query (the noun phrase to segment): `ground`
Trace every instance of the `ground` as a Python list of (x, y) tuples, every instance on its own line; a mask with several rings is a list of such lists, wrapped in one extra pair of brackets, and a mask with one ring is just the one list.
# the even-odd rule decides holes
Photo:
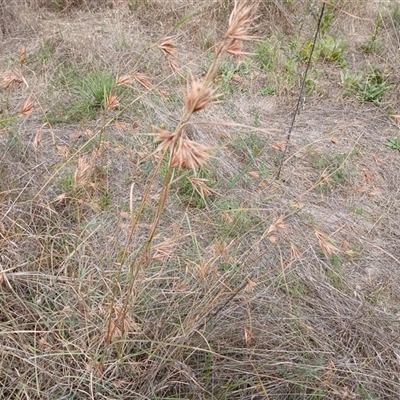
[[(0, 155), (0, 399), (400, 399), (400, 186), (398, 176), (400, 164), (400, 4), (395, 1), (260, 0), (240, 56), (224, 53), (211, 84), (216, 96), (186, 121), (193, 82), (205, 80), (228, 27), (235, 1), (121, 0), (100, 1), (47, 0), (0, 0)], [(198, 151), (195, 168), (175, 168), (157, 139), (180, 133)]]

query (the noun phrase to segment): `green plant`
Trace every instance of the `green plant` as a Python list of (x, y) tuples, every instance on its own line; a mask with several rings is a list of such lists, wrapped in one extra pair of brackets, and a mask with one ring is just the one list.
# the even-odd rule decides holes
[(55, 7), (53, 8), (57, 11), (60, 11), (65, 5), (65, 0), (51, 0), (51, 5)]
[(360, 216), (364, 214), (364, 210), (363, 207), (355, 207), (353, 210), (353, 211), (355, 214)]
[(121, 86), (116, 87), (116, 81), (114, 76), (109, 72), (98, 69), (84, 74), (79, 73), (78, 68), (71, 64), (66, 64), (61, 70), (54, 83), (62, 93), (67, 93), (66, 99), (61, 98), (50, 111), (46, 115), (48, 122), (53, 124), (60, 123), (71, 123), (92, 120), (98, 117), (99, 113), (106, 104), (106, 99), (110, 96), (112, 92), (120, 97), (125, 89)]
[(99, 201), (100, 208), (103, 210), (107, 208), (111, 203), (111, 194), (109, 190), (107, 190), (102, 194), (101, 195)]
[(276, 44), (272, 42), (270, 38), (266, 38), (257, 44), (257, 48), (256, 53), (254, 57), (260, 68), (265, 70), (270, 71), (274, 68), (275, 60), (277, 56), (277, 51)]
[[(249, 155), (252, 163), (255, 157), (259, 156), (262, 152), (266, 145), (266, 144), (258, 134), (254, 132), (249, 133), (251, 134), (241, 134), (233, 141), (232, 146), (233, 148), (245, 157), (246, 160)], [(254, 123), (257, 124), (257, 114), (255, 114), (255, 118)]]
[(353, 74), (346, 70), (347, 71), (340, 71), (340, 76), (341, 84), (346, 90), (346, 95), (353, 93), (357, 90), (359, 82), (362, 80), (362, 76)]
[(260, 89), (258, 93), (259, 95), (264, 96), (268, 95), (272, 95), (276, 93), (276, 88), (275, 88), (272, 86), (267, 86), (265, 87)]
[(45, 64), (48, 60), (50, 60), (53, 55), (55, 50), (55, 46), (53, 41), (49, 39), (40, 43), (40, 48), (37, 57), (41, 63)]
[(312, 153), (310, 156), (310, 161), (314, 167), (322, 172), (319, 178), (316, 190), (320, 193), (333, 188), (338, 184), (343, 184), (347, 180), (349, 173), (348, 169), (345, 166), (345, 162), (347, 158), (351, 155), (341, 154), (332, 155), (325, 153)]
[[(319, 39), (316, 43), (312, 57), (314, 62), (322, 59), (329, 62), (337, 62), (343, 69), (346, 65), (346, 61), (344, 56), (344, 52), (346, 48), (346, 44), (342, 41), (334, 38), (331, 36), (326, 36)], [(309, 58), (312, 48), (313, 40), (308, 40), (303, 46), (299, 53), (301, 60), (305, 61)]]
[(207, 205), (207, 201), (213, 198), (213, 193), (212, 189), (215, 185), (215, 181), (211, 178), (209, 173), (202, 168), (196, 175), (192, 171), (188, 171), (180, 177), (176, 183), (178, 186), (178, 193), (181, 198), (186, 204), (190, 205), (199, 209), (204, 209)]
[(219, 201), (214, 204), (214, 208), (216, 215), (216, 219), (218, 222), (218, 227), (220, 228), (222, 237), (228, 237), (232, 238), (246, 233), (258, 226), (261, 220), (254, 210), (248, 209), (237, 202), (231, 201), (232, 202), (224, 201)]
[(375, 393), (369, 391), (366, 387), (366, 384), (362, 383), (364, 384), (362, 384), (356, 388), (355, 393), (360, 396), (364, 400), (377, 400), (380, 398), (374, 394)]
[(397, 139), (391, 138), (390, 138), (386, 141), (385, 145), (393, 149), (398, 150), (400, 151), (400, 138), (395, 138)]
[[(239, 87), (238, 83), (240, 78), (249, 76), (249, 68), (251, 63), (251, 59), (236, 65), (229, 59), (227, 59), (222, 62), (218, 71), (216, 80), (218, 84), (219, 83), (222, 93), (226, 94), (230, 94), (234, 92)], [(214, 57), (212, 55), (211, 59), (212, 61)]]
[(357, 99), (360, 101), (368, 101), (372, 102), (377, 105), (381, 105), (381, 101), (384, 94), (393, 87), (393, 84), (388, 83), (384, 74), (379, 68), (374, 67), (369, 74), (367, 74), (362, 82), (358, 82), (357, 93)]
[(139, 10), (141, 6), (145, 6), (146, 8), (151, 6), (152, 2), (151, 0), (128, 0), (128, 8), (130, 12), (135, 12)]
[(335, 12), (335, 8), (330, 5), (328, 5), (323, 16), (321, 23), (321, 36), (324, 37), (327, 33), (329, 29), (335, 21), (337, 19), (337, 15)]
[(345, 96), (355, 93), (358, 100), (363, 102), (368, 101), (372, 102), (377, 105), (381, 105), (381, 101), (384, 94), (394, 86), (394, 85), (388, 82), (384, 73), (378, 68), (372, 66), (370, 73), (366, 74), (367, 75), (361, 74), (357, 75), (349, 73), (348, 71), (340, 72), (341, 85), (346, 89)]
[(392, 23), (394, 28), (399, 28), (400, 26), (400, 5), (399, 3), (395, 3), (393, 8), (391, 11), (391, 15), (390, 15)]
[(83, 76), (77, 81), (75, 86), (75, 90), (82, 100), (82, 102), (86, 103), (88, 108), (93, 110), (99, 109), (104, 106), (105, 100), (110, 94), (112, 90), (115, 86), (115, 77), (111, 73), (98, 70), (96, 70)]
[(342, 262), (341, 258), (337, 255), (333, 253), (329, 257), (329, 261), (333, 268), (338, 269), (342, 266)]
[(362, 50), (363, 50), (367, 53), (371, 53), (377, 50), (379, 46), (379, 44), (377, 40), (379, 31), (383, 23), (381, 15), (379, 14), (376, 19), (374, 27), (374, 30), (370, 37), (369, 41), (365, 44), (361, 46)]

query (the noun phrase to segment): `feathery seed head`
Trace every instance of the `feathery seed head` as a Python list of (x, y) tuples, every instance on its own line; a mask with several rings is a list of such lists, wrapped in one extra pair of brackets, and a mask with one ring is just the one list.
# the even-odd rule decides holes
[(212, 149), (212, 148), (202, 145), (198, 143), (182, 137), (180, 136), (179, 141), (174, 149), (171, 160), (171, 167), (176, 167), (184, 169), (188, 169), (190, 168), (194, 170), (205, 165), (206, 162), (209, 157), (208, 151)]
[(29, 99), (25, 101), (22, 107), (20, 112), (20, 116), (26, 116), (33, 112), (34, 106), (33, 104)]
[(252, 2), (248, 1), (240, 1), (236, 2), (229, 19), (229, 24), (228, 29), (224, 36), (224, 39), (228, 39), (247, 40), (251, 38), (248, 34), (249, 29), (251, 25), (255, 18), (255, 13), (257, 5), (257, 1)]
[(118, 77), (116, 82), (116, 86), (120, 86), (124, 85), (126, 86), (131, 84), (133, 79), (134, 78), (130, 75), (124, 75), (119, 77)]
[(157, 47), (164, 52), (169, 55), (173, 57), (177, 56), (177, 52), (173, 38), (167, 38), (161, 43), (157, 44)]
[(142, 73), (136, 72), (132, 74), (132, 76), (136, 81), (147, 89), (151, 89), (152, 85), (150, 81), (150, 79), (148, 75)]
[(119, 106), (119, 101), (117, 96), (111, 94), (107, 97), (105, 105), (105, 110), (107, 111), (111, 109)]
[(8, 89), (15, 85), (23, 82), (23, 78), (21, 72), (17, 69), (12, 69), (14, 70), (9, 70), (4, 72), (2, 76), (2, 81), (0, 84), (0, 88), (4, 88)]
[(188, 115), (201, 110), (205, 108), (212, 102), (215, 97), (214, 92), (211, 88), (207, 82), (198, 81), (194, 81), (192, 76), (192, 83), (191, 88), (189, 92), (186, 97), (186, 108)]
[(161, 130), (161, 132), (157, 133), (156, 136), (156, 141), (160, 141), (161, 142), (158, 146), (156, 150), (156, 152), (162, 152), (167, 149), (170, 148), (175, 141), (177, 136), (175, 134), (165, 130)]

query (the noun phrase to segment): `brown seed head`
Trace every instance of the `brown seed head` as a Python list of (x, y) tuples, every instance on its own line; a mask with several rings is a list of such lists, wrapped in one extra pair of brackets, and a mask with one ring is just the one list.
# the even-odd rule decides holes
[(20, 112), (20, 116), (26, 116), (33, 112), (34, 106), (33, 104), (29, 99), (25, 101), (22, 107)]
[(87, 186), (90, 182), (91, 175), (93, 168), (93, 164), (90, 159), (86, 156), (82, 156), (80, 157), (79, 157), (77, 166), (74, 177), (75, 182), (75, 186)]
[(136, 72), (132, 74), (133, 77), (136, 81), (147, 89), (150, 89), (152, 86), (149, 76), (145, 74), (137, 72)]
[(158, 147), (157, 146), (156, 152), (162, 152), (166, 149), (170, 148), (176, 139), (176, 134), (170, 132), (165, 130), (161, 130), (161, 132), (157, 133), (156, 136), (156, 141), (160, 141), (161, 142)]
[(200, 167), (204, 166), (209, 156), (208, 152), (211, 148), (185, 138), (180, 137), (177, 145), (174, 149), (171, 160), (171, 167), (176, 167), (184, 169), (190, 168), (194, 170)]
[(322, 251), (325, 255), (327, 258), (330, 254), (334, 253), (336, 253), (339, 251), (337, 247), (328, 242), (326, 235), (321, 232), (316, 230), (315, 233)]
[(119, 132), (125, 132), (127, 129), (127, 127), (125, 123), (121, 121), (115, 120), (115, 122), (114, 123)]
[(2, 76), (2, 81), (0, 84), (0, 88), (4, 88), (8, 89), (15, 85), (23, 82), (23, 78), (21, 72), (17, 69), (12, 69), (14, 70), (9, 70), (4, 72)]
[(168, 57), (167, 60), (168, 64), (173, 72), (175, 72), (179, 69), (179, 65), (177, 61), (175, 61), (177, 60), (170, 57)]
[(106, 111), (110, 110), (111, 109), (119, 106), (119, 101), (117, 96), (111, 94), (107, 97), (105, 107)]
[(258, 5), (256, 1), (243, 1), (245, 0), (236, 2), (233, 10), (230, 16), (228, 29), (224, 36), (224, 39), (229, 39), (247, 40), (251, 38), (248, 34), (250, 27), (253, 22), (255, 18), (255, 12)]
[(186, 97), (186, 108), (188, 115), (201, 110), (205, 108), (212, 102), (215, 97), (214, 92), (208, 84), (201, 81), (194, 81), (192, 78), (192, 85), (190, 90)]
[(126, 86), (132, 84), (133, 78), (131, 75), (125, 75), (117, 78), (116, 85), (117, 86), (125, 85)]
[(44, 127), (41, 127), (37, 132), (35, 136), (35, 137), (33, 145), (36, 152), (39, 148), (42, 138), (42, 128)]
[(175, 43), (173, 39), (171, 38), (167, 38), (165, 41), (157, 45), (157, 47), (167, 54), (173, 57), (174, 57), (178, 54), (177, 53), (175, 46)]
[(208, 179), (204, 179), (193, 177), (188, 177), (187, 179), (193, 187), (199, 194), (203, 199), (207, 196), (211, 196), (214, 191), (206, 184), (207, 180)]
[(153, 260), (157, 261), (162, 262), (169, 258), (173, 251), (175, 246), (175, 241), (171, 238), (165, 238), (163, 241), (153, 246), (153, 250), (155, 251), (154, 255), (152, 257)]
[(26, 53), (26, 51), (25, 47), (21, 47), (19, 54), (19, 61), (21, 68), (24, 64)]
[(243, 54), (242, 51), (243, 46), (243, 42), (237, 39), (232, 39), (226, 49), (227, 52), (233, 55), (239, 55)]

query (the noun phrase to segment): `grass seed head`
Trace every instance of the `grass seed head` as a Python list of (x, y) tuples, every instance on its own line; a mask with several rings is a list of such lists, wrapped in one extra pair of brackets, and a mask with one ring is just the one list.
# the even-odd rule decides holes
[(162, 152), (167, 149), (170, 148), (175, 141), (176, 139), (176, 134), (165, 130), (161, 130), (161, 132), (157, 133), (156, 136), (156, 141), (162, 142), (158, 145), (158, 146), (155, 152)]
[(163, 262), (167, 260), (169, 258), (173, 251), (175, 246), (175, 241), (171, 238), (165, 238), (163, 241), (153, 246), (153, 250), (155, 251), (154, 256), (153, 254), (152, 259), (156, 261)]
[(21, 67), (24, 65), (26, 53), (26, 49), (25, 47), (21, 47), (19, 54), (19, 63)]
[(226, 49), (227, 53), (237, 56), (242, 54), (243, 42), (237, 39), (232, 39)]
[(174, 59), (170, 57), (168, 57), (167, 60), (168, 64), (173, 72), (174, 72), (178, 71), (179, 67), (179, 66), (178, 62)]
[(34, 106), (32, 102), (29, 99), (25, 101), (22, 107), (20, 112), (20, 116), (26, 116), (33, 112)]
[(316, 230), (315, 233), (322, 251), (325, 255), (327, 257), (332, 254), (338, 252), (338, 248), (328, 242), (326, 235), (321, 232)]
[(89, 159), (87, 156), (81, 156), (78, 160), (77, 167), (74, 176), (75, 186), (86, 186), (90, 184), (90, 180), (93, 169), (93, 164)]
[(224, 39), (248, 40), (252, 37), (247, 33), (249, 33), (250, 27), (253, 22), (255, 18), (255, 12), (258, 5), (256, 1), (240, 1), (236, 2), (229, 19), (229, 24), (228, 29), (224, 36)]
[(197, 112), (204, 109), (212, 102), (215, 97), (214, 92), (211, 88), (207, 82), (199, 81), (195, 81), (193, 78), (191, 88), (186, 97), (186, 109), (188, 114), (193, 114), (191, 113)]
[(152, 85), (149, 76), (145, 74), (137, 72), (136, 72), (132, 74), (133, 77), (136, 81), (147, 89), (151, 89)]
[(177, 56), (177, 52), (174, 40), (172, 39), (174, 38), (166, 38), (163, 42), (158, 44), (157, 47), (165, 53), (173, 57)]
[(116, 81), (116, 86), (127, 86), (131, 84), (132, 84), (133, 79), (132, 75), (124, 75), (119, 77), (118, 77)]
[(9, 89), (15, 85), (23, 82), (23, 78), (21, 72), (17, 69), (12, 69), (14, 70), (9, 70), (4, 72), (2, 75), (2, 81), (0, 84), (0, 88), (4, 88)]
[(117, 96), (111, 94), (107, 97), (105, 105), (105, 110), (107, 111), (113, 108), (115, 108), (119, 106), (119, 101)]
[(35, 136), (35, 138), (33, 144), (35, 150), (36, 152), (39, 148), (42, 140), (42, 126), (37, 132)]
[(206, 185), (207, 179), (203, 179), (195, 177), (187, 177), (188, 180), (192, 186), (199, 194), (202, 198), (204, 200), (206, 195), (207, 196), (211, 196), (214, 192), (207, 184)]
[(195, 191), (199, 194), (203, 201), (206, 206), (207, 206), (206, 196), (207, 197), (208, 197), (215, 193), (206, 183), (208, 179), (203, 179), (195, 177), (188, 177), (187, 179)]
[(171, 167), (176, 167), (184, 169), (188, 169), (190, 168), (194, 170), (205, 165), (207, 160), (209, 156), (208, 152), (211, 148), (185, 138), (181, 137), (177, 145), (174, 150), (171, 160)]

